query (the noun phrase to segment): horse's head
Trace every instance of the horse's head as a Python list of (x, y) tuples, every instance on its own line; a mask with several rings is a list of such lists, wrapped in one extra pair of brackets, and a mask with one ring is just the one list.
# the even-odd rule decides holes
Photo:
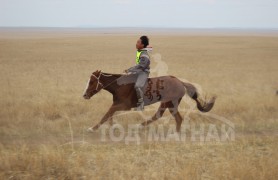
[(87, 84), (86, 88), (84, 92), (83, 96), (85, 99), (89, 99), (94, 95), (100, 91), (103, 87), (103, 85), (100, 81), (101, 71), (100, 71), (96, 70), (98, 71), (93, 72), (88, 81)]

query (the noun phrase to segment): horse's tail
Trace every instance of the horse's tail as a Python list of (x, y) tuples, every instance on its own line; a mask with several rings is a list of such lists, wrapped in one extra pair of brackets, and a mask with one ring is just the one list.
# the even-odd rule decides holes
[(215, 96), (213, 97), (208, 101), (206, 101), (200, 98), (197, 90), (195, 86), (192, 84), (185, 82), (183, 82), (181, 81), (184, 86), (187, 90), (188, 95), (194, 100), (195, 100), (197, 104), (197, 108), (202, 112), (206, 112), (210, 111), (213, 107), (215, 102), (216, 97)]

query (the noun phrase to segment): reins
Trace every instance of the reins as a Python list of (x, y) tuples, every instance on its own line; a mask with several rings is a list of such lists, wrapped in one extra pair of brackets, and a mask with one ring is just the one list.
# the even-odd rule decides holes
[[(101, 90), (109, 86), (116, 81), (121, 78), (125, 76), (123, 75), (118, 78), (117, 78), (108, 84), (104, 86), (102, 82), (100, 82), (100, 79), (101, 75), (105, 76), (109, 76), (107, 77), (112, 76), (114, 75), (107, 75), (100, 73), (99, 77), (96, 77), (93, 73), (92, 75), (97, 79), (98, 83), (95, 90), (99, 92)], [(98, 86), (100, 85), (103, 87), (99, 90), (98, 91)]]

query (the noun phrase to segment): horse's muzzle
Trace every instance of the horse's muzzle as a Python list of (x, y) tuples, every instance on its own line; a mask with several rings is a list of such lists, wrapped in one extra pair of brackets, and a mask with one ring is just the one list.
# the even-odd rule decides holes
[(90, 99), (89, 95), (88, 97), (87, 94), (84, 94), (83, 97), (85, 99)]

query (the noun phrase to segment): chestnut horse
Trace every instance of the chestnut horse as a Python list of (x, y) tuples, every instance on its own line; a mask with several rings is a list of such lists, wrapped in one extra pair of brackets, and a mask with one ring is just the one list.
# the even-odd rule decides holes
[[(151, 119), (141, 123), (142, 127), (147, 125), (159, 119), (163, 114), (167, 107), (175, 119), (176, 123), (176, 131), (180, 133), (182, 118), (178, 110), (178, 106), (183, 96), (187, 93), (192, 99), (196, 101), (198, 110), (202, 112), (207, 112), (211, 110), (213, 106), (215, 101), (215, 96), (207, 102), (201, 99), (196, 89), (192, 84), (180, 81), (180, 80), (173, 76), (162, 76), (158, 77), (150, 78), (149, 77), (143, 88), (144, 96), (144, 102), (145, 106), (158, 102), (162, 102), (161, 103), (155, 115)], [(88, 129), (88, 132), (93, 132), (97, 130), (103, 123), (110, 119), (112, 123), (112, 118), (113, 114), (117, 111), (128, 111), (137, 106), (137, 97), (136, 92), (134, 88), (134, 82), (122, 81), (119, 80), (133, 76), (132, 75), (104, 73), (98, 70), (93, 72), (89, 79), (83, 96), (85, 99), (89, 99), (103, 89), (109, 92), (113, 95), (113, 102), (107, 113), (106, 113), (98, 124)]]

